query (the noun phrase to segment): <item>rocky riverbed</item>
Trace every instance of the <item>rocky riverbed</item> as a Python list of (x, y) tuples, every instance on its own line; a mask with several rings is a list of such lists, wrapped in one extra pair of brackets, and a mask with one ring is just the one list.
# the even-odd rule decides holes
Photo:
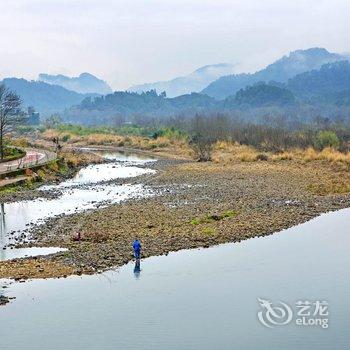
[[(32, 230), (32, 243), (37, 246), (57, 246), (68, 248), (66, 252), (54, 254), (46, 257), (21, 259), (0, 263), (0, 277), (9, 277), (18, 279), (56, 277), (62, 277), (72, 274), (93, 273), (125, 264), (132, 259), (131, 243), (136, 236), (141, 240), (143, 246), (142, 257), (162, 254), (186, 248), (204, 247), (227, 242), (235, 242), (257, 236), (267, 235), (306, 221), (322, 213), (350, 206), (350, 193), (319, 195), (312, 190), (317, 184), (327, 186), (329, 182), (349, 180), (349, 174), (335, 169), (330, 165), (320, 162), (301, 163), (292, 161), (288, 162), (237, 162), (229, 164), (203, 163), (163, 159), (151, 165), (158, 172), (129, 179), (129, 183), (144, 183), (155, 195), (151, 197), (134, 199), (117, 204), (80, 213), (53, 218)], [(76, 242), (73, 238), (81, 232), (81, 240)]]

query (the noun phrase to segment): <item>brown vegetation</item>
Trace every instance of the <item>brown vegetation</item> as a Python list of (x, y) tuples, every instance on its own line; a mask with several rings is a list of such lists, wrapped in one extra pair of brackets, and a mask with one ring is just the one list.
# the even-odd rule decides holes
[(62, 140), (65, 136), (70, 135), (64, 145), (63, 149), (66, 149), (70, 147), (89, 146), (107, 146), (137, 149), (170, 155), (189, 157), (192, 153), (191, 149), (190, 149), (186, 140), (177, 138), (172, 138), (161, 136), (155, 139), (147, 137), (135, 136), (124, 136), (113, 134), (92, 134), (84, 136), (79, 136), (65, 132), (62, 133), (52, 129), (47, 129), (42, 135), (46, 141), (51, 141), (53, 138), (58, 137)]

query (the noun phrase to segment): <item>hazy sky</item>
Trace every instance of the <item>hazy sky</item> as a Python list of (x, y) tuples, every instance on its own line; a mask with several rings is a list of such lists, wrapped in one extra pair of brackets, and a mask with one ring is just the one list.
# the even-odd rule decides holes
[(262, 67), (292, 50), (320, 46), (339, 53), (350, 51), (350, 0), (159, 0), (0, 0), (0, 77), (13, 76), (35, 79), (40, 72), (73, 75), (86, 71), (106, 79), (115, 89), (124, 89), (133, 84), (167, 79), (186, 74), (203, 65), (222, 62), (239, 63), (242, 70), (255, 70)]

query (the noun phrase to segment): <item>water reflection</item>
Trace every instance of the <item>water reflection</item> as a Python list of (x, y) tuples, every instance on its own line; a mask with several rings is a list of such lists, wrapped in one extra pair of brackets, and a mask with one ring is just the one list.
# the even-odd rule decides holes
[[(2, 210), (3, 214), (1, 218), (1, 233), (2, 241), (0, 241), (2, 247), (19, 235), (32, 224), (42, 223), (46, 219), (58, 215), (63, 214), (67, 215), (82, 211), (120, 202), (120, 201), (139, 196), (146, 196), (149, 192), (141, 185), (96, 185), (92, 188), (78, 188), (63, 192), (63, 194), (57, 198), (51, 199), (37, 199), (29, 201), (24, 201), (5, 204)], [(10, 234), (16, 231), (16, 234)]]
[[(0, 249), (2, 250), (5, 244), (5, 234), (4, 232), (6, 231), (5, 218), (5, 207), (4, 203), (1, 203), (0, 206), (0, 243)], [(1, 252), (0, 253), (1, 255)]]
[[(119, 269), (92, 276), (72, 277), (65, 279), (35, 280), (11, 285), (9, 294), (18, 297), (15, 301), (0, 309), (1, 349), (12, 350), (31, 350), (44, 349), (57, 350), (136, 349), (169, 350), (256, 349), (283, 350), (306, 349), (310, 350), (349, 349), (349, 307), (350, 291), (349, 274), (350, 256), (349, 252), (350, 238), (350, 208), (343, 211), (328, 214), (270, 237), (251, 239), (240, 243), (223, 245), (208, 249), (184, 251), (142, 260), (142, 278), (138, 279), (134, 276), (135, 261)], [(293, 305), (298, 300), (328, 300), (331, 310), (330, 327), (326, 330), (319, 327), (298, 326), (294, 323), (269, 330), (258, 321), (257, 312), (261, 310), (256, 298), (265, 298), (273, 302), (284, 301)]]
[(13, 297), (11, 298), (7, 297), (6, 292), (6, 288), (8, 288), (8, 283), (4, 280), (2, 281), (0, 281), (0, 307), (6, 304), (11, 300), (9, 299), (14, 299)]
[(134, 275), (136, 279), (139, 279), (140, 278), (141, 268), (140, 263), (140, 259), (136, 259), (134, 267)]
[(137, 197), (150, 195), (150, 192), (140, 184), (133, 185), (129, 184), (120, 185), (112, 184), (104, 184), (100, 182), (123, 178), (129, 178), (149, 173), (153, 173), (155, 170), (137, 167), (137, 165), (146, 163), (154, 160), (145, 157), (141, 158), (131, 154), (126, 154), (107, 152), (109, 153), (103, 153), (105, 158), (113, 162), (95, 165), (90, 165), (80, 170), (74, 178), (63, 182), (57, 185), (43, 186), (40, 189), (44, 191), (51, 189), (58, 189), (62, 192), (57, 198), (49, 199), (39, 198), (34, 200), (5, 203), (0, 203), (0, 260), (5, 259), (7, 254), (2, 249), (10, 243), (17, 243), (16, 238), (21, 235), (21, 238), (25, 240), (25, 230), (35, 224), (41, 224), (47, 219), (51, 217), (64, 214), (67, 215), (86, 210), (109, 205), (128, 199)]

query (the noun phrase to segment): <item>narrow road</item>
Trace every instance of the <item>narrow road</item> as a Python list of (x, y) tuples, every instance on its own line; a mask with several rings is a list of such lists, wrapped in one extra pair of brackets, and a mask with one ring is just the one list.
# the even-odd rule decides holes
[(44, 164), (49, 161), (56, 159), (57, 155), (53, 152), (44, 150), (36, 149), (25, 149), (26, 153), (25, 157), (15, 160), (7, 162), (0, 163), (0, 174), (4, 174), (13, 172), (20, 169), (29, 168), (37, 165)]

